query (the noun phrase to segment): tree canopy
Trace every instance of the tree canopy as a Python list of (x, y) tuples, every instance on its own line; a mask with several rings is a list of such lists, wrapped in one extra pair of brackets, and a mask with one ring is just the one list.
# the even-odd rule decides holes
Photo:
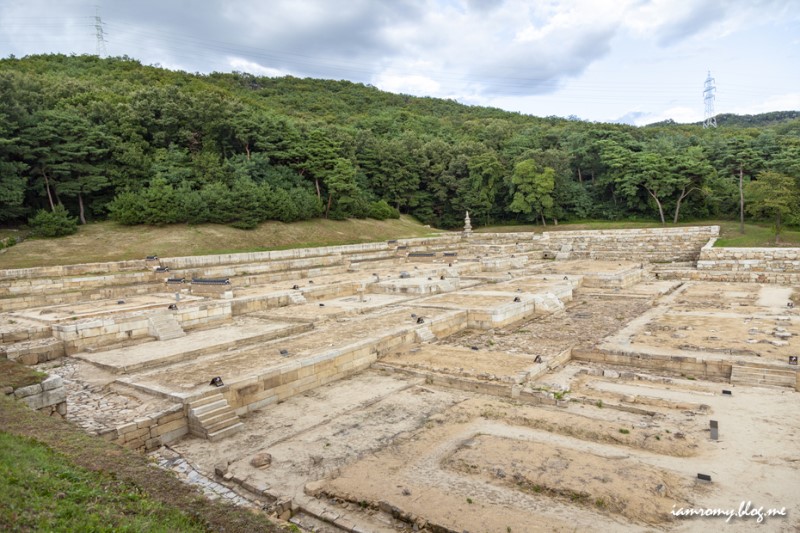
[[(54, 211), (59, 205), (82, 222), (110, 218), (124, 224), (225, 223), (248, 229), (267, 219), (289, 221), (322, 216), (332, 218), (413, 215), (424, 223), (447, 228), (460, 227), (467, 209), (477, 224), (587, 219), (656, 219), (664, 222), (741, 215), (773, 219), (774, 209), (765, 206), (762, 191), (775, 172), (786, 178), (781, 184), (796, 194), (800, 180), (800, 112), (785, 112), (720, 120), (720, 128), (663, 123), (642, 128), (519, 114), (440, 99), (391, 94), (366, 85), (343, 81), (256, 76), (244, 73), (189, 74), (148, 66), (126, 57), (102, 59), (94, 56), (41, 55), (0, 60), (0, 223), (22, 223), (41, 210)], [(753, 207), (743, 208), (748, 197)]]

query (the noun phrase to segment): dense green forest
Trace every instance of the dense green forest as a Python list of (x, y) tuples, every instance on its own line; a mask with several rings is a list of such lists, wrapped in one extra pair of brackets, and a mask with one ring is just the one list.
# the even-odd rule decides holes
[(721, 117), (719, 128), (663, 123), (642, 128), (548, 117), (541, 118), (489, 108), (465, 106), (454, 101), (386, 93), (367, 85), (331, 80), (259, 77), (244, 73), (193, 74), (146, 66), (132, 59), (89, 56), (44, 55), (0, 60), (0, 224), (20, 224), (35, 216), (73, 217), (81, 222), (111, 218), (124, 224), (225, 223), (247, 229), (265, 220), (291, 221), (310, 218), (385, 218), (408, 212), (423, 222), (446, 229), (460, 226), (468, 209), (476, 225), (510, 222), (553, 222), (580, 219), (658, 219), (666, 223), (689, 219), (739, 216), (743, 197), (746, 215), (792, 222), (800, 203), (800, 112), (787, 112), (745, 117)]

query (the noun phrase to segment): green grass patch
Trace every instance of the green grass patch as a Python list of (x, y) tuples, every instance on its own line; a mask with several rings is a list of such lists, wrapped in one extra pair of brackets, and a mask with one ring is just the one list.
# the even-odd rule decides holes
[(721, 229), (720, 238), (715, 242), (715, 246), (722, 247), (795, 247), (800, 246), (800, 230), (789, 228), (785, 228), (782, 232), (779, 244), (775, 244), (775, 234), (774, 229), (771, 225), (745, 224), (745, 234), (740, 233), (738, 222), (720, 222)]
[[(716, 225), (720, 226), (720, 238), (716, 241), (715, 246), (726, 247), (775, 247), (775, 236), (773, 227), (769, 224), (755, 223), (748, 223), (744, 224), (745, 234), (740, 233), (739, 222), (729, 220), (705, 220), (682, 222), (676, 225), (669, 223), (662, 226), (658, 221), (620, 221), (586, 220), (545, 226), (539, 225), (509, 225), (482, 227), (474, 231), (479, 232), (506, 233), (511, 232), (531, 232), (536, 233), (562, 231), (633, 229), (669, 227), (704, 226)], [(786, 227), (781, 236), (780, 247), (793, 247), (800, 246), (800, 229)]]
[(6, 530), (65, 531), (205, 531), (204, 525), (176, 510), (150, 498), (135, 485), (115, 478), (112, 474), (90, 471), (73, 464), (60, 454), (33, 439), (0, 432), (0, 492), (3, 496), (3, 504), (0, 508), (0, 524)]
[(149, 255), (169, 257), (252, 252), (373, 242), (436, 235), (438, 231), (425, 226), (407, 215), (400, 218), (381, 221), (368, 219), (337, 221), (318, 219), (292, 223), (266, 222), (251, 230), (242, 230), (223, 225), (208, 224), (196, 226), (178, 224), (160, 227), (146, 226), (124, 226), (108, 221), (80, 226), (77, 234), (55, 239), (29, 239), (6, 250), (0, 257), (0, 268), (17, 268), (142, 259)]
[(0, 389), (7, 387), (18, 388), (27, 386), (39, 383), (47, 377), (47, 374), (40, 372), (20, 363), (10, 360), (4, 359), (0, 359)]
[(140, 454), (87, 434), (64, 420), (32, 411), (23, 404), (0, 395), (0, 525), (0, 531), (50, 531), (61, 532), (84, 531), (101, 532), (110, 531), (258, 531), (268, 533), (282, 531), (264, 515), (218, 501), (211, 501), (203, 497), (197, 489), (182, 482), (169, 472), (159, 469)]

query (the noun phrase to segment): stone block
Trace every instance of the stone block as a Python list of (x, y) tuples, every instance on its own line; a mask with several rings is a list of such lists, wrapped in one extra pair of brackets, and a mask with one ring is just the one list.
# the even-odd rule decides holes
[(188, 425), (186, 425), (160, 435), (160, 438), (163, 444), (168, 444), (189, 433)]
[(25, 403), (30, 408), (34, 410), (38, 410), (45, 406), (43, 399), (43, 395), (44, 394), (40, 393), (19, 398), (19, 400)]
[(182, 427), (187, 426), (188, 421), (184, 419), (169, 421), (165, 424), (159, 424), (158, 426), (150, 428), (150, 432), (153, 437), (160, 436), (171, 432)]
[(277, 395), (271, 394), (264, 398), (247, 404), (247, 410), (250, 411), (256, 410), (267, 406), (276, 402), (278, 399)]
[(39, 354), (35, 353), (28, 352), (23, 354), (17, 358), (17, 362), (18, 361), (24, 365), (31, 366), (35, 365), (39, 363)]
[(63, 387), (63, 380), (61, 376), (55, 375), (51, 375), (41, 383), (42, 390), (46, 391)]
[(42, 392), (42, 400), (45, 405), (55, 405), (66, 401), (67, 397), (66, 389), (62, 387), (60, 388)]
[(123, 425), (116, 428), (119, 435), (121, 436), (139, 429), (136, 422), (132, 422)]
[(281, 375), (273, 375), (263, 379), (262, 384), (263, 382), (263, 390), (270, 390), (275, 388), (281, 385)]
[(285, 384), (293, 382), (297, 380), (299, 375), (299, 370), (292, 370), (281, 374), (280, 379), (281, 384)]
[(135, 440), (141, 440), (141, 445), (144, 445), (144, 441), (143, 438), (150, 438), (150, 428), (142, 428), (124, 434), (120, 437), (127, 446), (130, 443)]
[(17, 398), (22, 398), (40, 394), (42, 392), (42, 388), (41, 384), (36, 384), (23, 387), (21, 387), (14, 390), (14, 396)]
[(146, 428), (152, 426), (155, 422), (153, 419), (149, 418), (140, 418), (133, 421), (136, 423), (138, 429)]

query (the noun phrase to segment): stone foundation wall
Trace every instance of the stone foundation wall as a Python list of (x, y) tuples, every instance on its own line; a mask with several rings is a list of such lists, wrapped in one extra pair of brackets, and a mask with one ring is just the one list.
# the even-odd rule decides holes
[(57, 375), (51, 375), (40, 383), (7, 391), (6, 394), (24, 403), (32, 409), (43, 413), (47, 415), (53, 415), (64, 416), (67, 412), (67, 395), (62, 378)]
[[(403, 327), (381, 337), (358, 342), (301, 360), (288, 362), (264, 374), (226, 385), (208, 392), (207, 394), (223, 393), (230, 406), (240, 415), (255, 410), (333, 381), (344, 378), (367, 368), (375, 362), (379, 355), (402, 346), (416, 342), (417, 329), (428, 327), (437, 337), (444, 337), (465, 329), (467, 322), (467, 314), (463, 311), (455, 311), (427, 321), (424, 325)], [(184, 402), (196, 401), (204, 395), (188, 398)]]
[[(149, 313), (138, 313), (131, 315), (117, 315), (68, 323), (56, 324), (52, 326), (53, 337), (63, 342), (64, 350), (68, 356), (88, 349), (118, 344), (133, 340), (149, 337)], [(230, 301), (220, 301), (180, 307), (173, 314), (184, 330), (219, 325), (230, 321), (232, 317), (232, 307)]]
[(0, 269), (0, 280), (27, 278), (55, 278), (96, 274), (125, 272), (146, 270), (146, 260), (131, 260), (129, 261), (124, 261), (104, 263), (89, 263), (70, 265), (43, 267), (36, 267), (20, 269)]
[(162, 291), (164, 290), (163, 280), (154, 282), (135, 285), (89, 289), (79, 291), (60, 293), (56, 292), (50, 293), (43, 293), (7, 298), (0, 298), (0, 312), (5, 312), (36, 307), (40, 307), (74, 303), (88, 300), (105, 299), (116, 299)]
[(572, 360), (599, 363), (607, 365), (619, 365), (678, 375), (683, 375), (700, 378), (730, 380), (732, 363), (719, 360), (704, 360), (693, 357), (630, 353), (605, 351), (588, 349), (573, 349), (572, 354)]
[(756, 283), (764, 283), (790, 285), (791, 284), (800, 284), (800, 273), (761, 272), (739, 271), (726, 271), (684, 269), (680, 270), (666, 270), (657, 272), (658, 279), (669, 280), (696, 281), (725, 282)]
[(65, 355), (65, 351), (63, 343), (51, 337), (50, 339), (33, 342), (28, 342), (11, 344), (6, 346), (0, 346), (0, 357), (5, 357), (11, 360), (16, 361), (29, 366), (53, 360)]
[(521, 233), (476, 233), (470, 241), (470, 250), (491, 249), (502, 249), (509, 250), (508, 246), (513, 244), (518, 252), (522, 253), (541, 250), (545, 258), (552, 258), (561, 251), (569, 252), (571, 258), (622, 260), (657, 262), (694, 261), (698, 260), (700, 249), (711, 239), (719, 236), (719, 226), (661, 228), (618, 230), (557, 231), (538, 233), (527, 232)]
[[(176, 268), (170, 267), (170, 275), (177, 277), (186, 277), (187, 282), (194, 278), (247, 277), (252, 276), (258, 279), (264, 275), (292, 271), (306, 271), (316, 268), (342, 266), (346, 259), (340, 254), (333, 254), (329, 256), (317, 256), (306, 258), (283, 260), (270, 260), (258, 262), (230, 264), (199, 268)], [(165, 263), (172, 260), (164, 259)]]
[(148, 417), (142, 417), (130, 423), (100, 433), (101, 437), (120, 445), (140, 451), (149, 451), (170, 443), (188, 434), (188, 419), (183, 405), (178, 404)]
[(662, 228), (644, 229), (547, 232), (543, 233), (540, 242), (545, 253), (555, 254), (568, 247), (572, 258), (579, 258), (660, 262), (695, 261), (699, 258), (701, 249), (711, 239), (719, 236), (719, 226)]
[(638, 283), (642, 280), (643, 270), (638, 268), (634, 270), (630, 270), (617, 274), (599, 274), (595, 273), (590, 275), (583, 276), (583, 280), (582, 285), (587, 288), (626, 288)]
[(233, 298), (233, 286), (230, 284), (208, 284), (192, 283), (190, 286), (190, 292), (192, 295), (212, 298)]
[(764, 273), (800, 275), (800, 248), (718, 248), (713, 246), (713, 241), (702, 248), (697, 265), (697, 270), (709, 270), (748, 274), (759, 274)]
[(134, 285), (162, 281), (166, 275), (162, 273), (144, 272), (121, 272), (112, 274), (89, 276), (58, 277), (48, 278), (39, 277), (29, 278), (2, 279), (0, 286), (0, 297), (10, 297), (63, 292), (86, 291), (93, 289)]

